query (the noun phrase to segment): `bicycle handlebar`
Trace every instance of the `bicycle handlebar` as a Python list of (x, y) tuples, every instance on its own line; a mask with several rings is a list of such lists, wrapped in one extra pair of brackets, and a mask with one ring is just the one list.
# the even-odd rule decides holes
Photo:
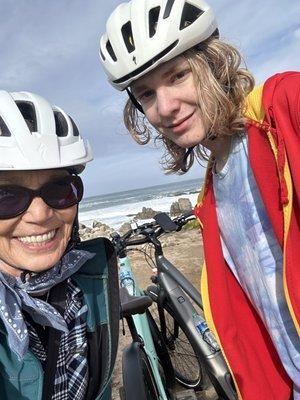
[[(174, 231), (180, 231), (185, 224), (190, 220), (195, 219), (194, 211), (190, 211), (172, 219), (165, 213), (160, 213), (155, 216), (155, 220), (153, 221), (142, 224), (130, 229), (125, 233), (121, 236), (118, 232), (113, 232), (111, 235), (113, 243), (119, 252), (129, 246), (140, 245), (148, 243), (153, 243), (153, 238), (158, 239), (162, 234)], [(143, 238), (132, 239), (131, 236), (138, 236), (143, 234)]]

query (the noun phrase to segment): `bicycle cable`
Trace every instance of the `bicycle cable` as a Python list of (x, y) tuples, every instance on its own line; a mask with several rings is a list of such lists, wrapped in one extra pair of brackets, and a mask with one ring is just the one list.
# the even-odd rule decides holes
[[(144, 255), (144, 259), (147, 265), (153, 270), (153, 268), (156, 268), (156, 265), (154, 259), (148, 254), (146, 250), (142, 249), (134, 248), (126, 250), (129, 251), (127, 252), (134, 251), (139, 252), (143, 254)], [(148, 245), (144, 247), (148, 247), (149, 245), (150, 244), (146, 244)]]

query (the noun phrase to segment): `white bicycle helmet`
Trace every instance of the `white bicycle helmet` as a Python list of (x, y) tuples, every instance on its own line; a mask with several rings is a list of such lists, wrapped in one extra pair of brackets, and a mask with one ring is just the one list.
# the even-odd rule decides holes
[(158, 66), (202, 42), (217, 32), (217, 23), (212, 9), (204, 0), (131, 0), (130, 2), (120, 4), (109, 17), (106, 26), (106, 32), (100, 39), (100, 58), (109, 81), (116, 89), (123, 90), (129, 86), (132, 82)]
[(61, 109), (55, 106), (51, 106), (45, 99), (38, 95), (28, 92), (12, 92), (0, 91), (0, 170), (36, 170), (58, 168), (68, 168), (73, 170), (78, 173), (84, 169), (85, 164), (93, 158), (91, 148), (88, 141), (83, 140), (73, 120)]

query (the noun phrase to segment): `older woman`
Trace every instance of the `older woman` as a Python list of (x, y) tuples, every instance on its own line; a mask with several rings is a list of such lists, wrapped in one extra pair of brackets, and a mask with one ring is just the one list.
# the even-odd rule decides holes
[[(109, 346), (100, 339), (100, 308), (95, 307), (97, 297), (103, 295), (103, 286), (94, 282), (96, 274), (89, 276), (92, 267), (99, 276), (102, 272), (96, 264), (106, 262), (105, 256), (99, 261), (93, 252), (80, 249), (78, 245), (78, 206), (83, 194), (83, 183), (78, 175), (92, 158), (91, 147), (82, 138), (73, 120), (61, 109), (51, 105), (40, 96), (28, 92), (12, 93), (0, 91), (0, 292), (0, 397), (7, 400), (12, 398), (37, 400), (56, 399), (109, 399), (108, 384), (110, 373), (105, 381), (100, 377), (104, 370), (111, 371), (112, 360), (107, 357), (106, 364), (101, 365), (101, 346)], [(93, 343), (98, 341), (97, 348)]]

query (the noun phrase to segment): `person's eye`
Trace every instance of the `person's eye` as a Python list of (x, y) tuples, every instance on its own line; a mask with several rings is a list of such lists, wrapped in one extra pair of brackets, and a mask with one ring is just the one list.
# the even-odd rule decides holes
[(154, 91), (149, 89), (150, 90), (146, 90), (141, 93), (137, 96), (138, 100), (141, 102), (149, 101), (153, 96), (154, 95)]
[(184, 80), (191, 71), (188, 67), (187, 69), (182, 69), (184, 70), (179, 71), (172, 76), (172, 82), (180, 81)]

